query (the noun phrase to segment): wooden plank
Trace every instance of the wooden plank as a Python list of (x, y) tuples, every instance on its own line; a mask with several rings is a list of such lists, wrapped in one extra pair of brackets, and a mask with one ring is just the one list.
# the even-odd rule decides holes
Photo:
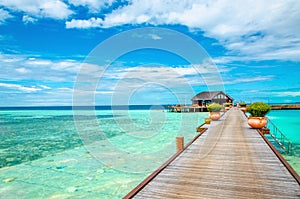
[(248, 127), (245, 116), (238, 110), (232, 109), (225, 114), (220, 121), (212, 122), (208, 130), (187, 148), (177, 157), (167, 165), (155, 176), (150, 180), (145, 183), (138, 193), (131, 194), (135, 198), (300, 198), (300, 187), (297, 180), (282, 162), (265, 141), (257, 131)]
[[(139, 184), (123, 198), (127, 199), (125, 198), (131, 198), (133, 197), (143, 188), (153, 179), (162, 171), (184, 151), (180, 151), (175, 154), (161, 166), (156, 170), (149, 176)], [(186, 149), (193, 143), (204, 133), (207, 128), (205, 128), (205, 130), (197, 135), (185, 146), (184, 150)], [(205, 124), (203, 124), (198, 127), (201, 127)]]

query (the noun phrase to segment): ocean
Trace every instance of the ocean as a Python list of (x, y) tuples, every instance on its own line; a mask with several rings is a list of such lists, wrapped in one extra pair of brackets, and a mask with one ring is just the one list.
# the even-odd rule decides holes
[(176, 152), (176, 145), (175, 141), (177, 136), (184, 136), (186, 144), (196, 135), (196, 127), (204, 122), (209, 113), (197, 113), (183, 114), (166, 112), (159, 106), (130, 106), (128, 111), (126, 107), (99, 107), (94, 110), (86, 107), (73, 110), (69, 107), (57, 107), (3, 108), (0, 112), (0, 196), (6, 198), (121, 198), (132, 189)]
[[(175, 141), (177, 136), (184, 136), (186, 144), (196, 135), (196, 127), (204, 122), (204, 118), (208, 117), (208, 113), (177, 113), (165, 112), (161, 106), (122, 106), (113, 108), (108, 107), (96, 107), (96, 111), (90, 107), (79, 107), (73, 111), (71, 107), (35, 107), (1, 108), (0, 113), (0, 198), (121, 198), (132, 189), (176, 152), (176, 145)], [(298, 130), (300, 126), (299, 119), (300, 110), (270, 111), (268, 116), (294, 144), (295, 148), (294, 154), (282, 154), (299, 174), (299, 154), (300, 138)]]
[[(295, 170), (299, 175), (300, 173), (300, 110), (273, 110), (269, 112), (267, 116), (278, 128), (291, 142), (293, 146), (293, 150), (289, 153), (287, 153), (283, 151), (282, 154), (288, 162)], [(269, 135), (268, 138), (270, 141), (274, 141), (273, 140)], [(279, 151), (281, 150), (280, 149), (277, 145)]]

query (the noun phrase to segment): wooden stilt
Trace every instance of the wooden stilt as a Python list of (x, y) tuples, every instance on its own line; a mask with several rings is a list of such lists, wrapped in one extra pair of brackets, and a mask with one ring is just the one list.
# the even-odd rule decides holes
[(182, 151), (184, 148), (184, 137), (176, 137), (176, 141), (177, 151), (178, 152)]

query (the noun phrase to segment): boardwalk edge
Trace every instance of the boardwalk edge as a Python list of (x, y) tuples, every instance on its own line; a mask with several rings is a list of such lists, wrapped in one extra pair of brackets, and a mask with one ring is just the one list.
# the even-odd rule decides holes
[[(204, 130), (198, 134), (186, 145), (182, 151), (178, 151), (161, 166), (157, 169), (151, 174), (146, 178), (131, 191), (124, 197), (122, 198), (125, 199), (129, 199), (133, 197), (140, 191), (150, 182), (161, 172), (170, 164), (183, 152), (193, 143), (207, 130), (207, 128), (203, 128)], [(206, 124), (204, 123), (199, 126), (200, 127), (201, 127)]]

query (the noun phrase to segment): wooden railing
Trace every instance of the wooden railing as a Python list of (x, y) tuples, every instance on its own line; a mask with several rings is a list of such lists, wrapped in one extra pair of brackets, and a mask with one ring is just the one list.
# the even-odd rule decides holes
[(274, 140), (280, 147), (285, 153), (292, 154), (294, 152), (294, 148), (293, 144), (284, 134), (270, 119), (267, 119), (267, 125), (266, 125), (270, 130), (270, 135)]

